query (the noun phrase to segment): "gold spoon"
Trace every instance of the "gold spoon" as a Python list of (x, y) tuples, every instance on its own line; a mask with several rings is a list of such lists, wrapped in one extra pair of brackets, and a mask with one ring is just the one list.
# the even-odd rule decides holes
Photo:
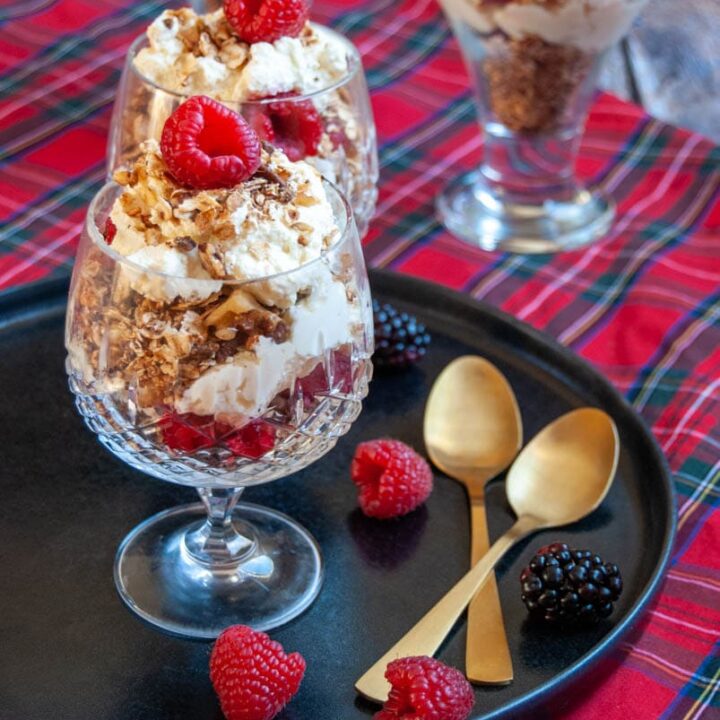
[[(471, 565), (475, 565), (489, 550), (489, 541), (484, 496), (486, 483), (508, 467), (522, 446), (522, 422), (515, 395), (502, 373), (491, 362), (476, 356), (465, 356), (455, 360), (444, 369), (435, 382), (429, 396), (424, 418), (424, 436), (426, 448), (433, 463), (446, 474), (464, 485), (470, 501), (471, 515)], [(488, 684), (507, 684), (513, 680), (513, 670), (495, 576), (492, 572), (468, 607), (466, 650), (466, 675), (472, 682)]]
[(383, 676), (387, 665), (397, 658), (435, 653), (467, 605), (489, 576), (496, 564), (514, 544), (524, 537), (538, 530), (561, 526), (580, 520), (599, 506), (609, 490), (616, 471), (619, 454), (619, 440), (616, 426), (607, 414), (598, 409), (582, 408), (566, 414), (544, 428), (520, 453), (507, 475), (506, 488), (509, 501), (518, 518), (514, 525), (494, 544), (486, 555), (397, 643), (356, 682), (356, 690), (368, 699), (383, 703), (388, 697), (389, 685)]

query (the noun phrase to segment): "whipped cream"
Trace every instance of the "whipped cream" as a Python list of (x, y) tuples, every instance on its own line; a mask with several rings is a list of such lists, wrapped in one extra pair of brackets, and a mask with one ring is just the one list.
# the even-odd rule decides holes
[(286, 93), (307, 94), (330, 87), (347, 74), (349, 65), (345, 48), (329, 31), (309, 22), (299, 37), (283, 37), (272, 43), (262, 42), (247, 44), (235, 36), (221, 9), (206, 15), (197, 15), (190, 7), (179, 10), (166, 10), (148, 27), (147, 34), (149, 45), (138, 53), (134, 60), (135, 67), (143, 76), (167, 90), (185, 95), (203, 94), (225, 102), (238, 102)]
[(359, 308), (348, 301), (346, 290), (342, 282), (334, 278), (326, 265), (320, 264), (307, 278), (309, 295), (298, 301), (289, 311), (291, 334), (286, 342), (276, 343), (266, 337), (260, 338), (253, 350), (239, 353), (232, 359), (207, 371), (190, 386), (176, 404), (176, 410), (181, 413), (190, 412), (202, 415), (223, 415), (257, 417), (263, 413), (277, 394), (293, 387), (295, 381), (311, 372), (328, 351), (352, 341), (351, 328), (362, 320)]
[[(232, 189), (190, 191), (174, 183), (167, 173), (156, 141), (147, 141), (143, 154), (132, 171), (118, 171), (115, 178), (126, 187), (112, 207), (110, 217), (117, 230), (111, 248), (135, 265), (153, 271), (149, 274), (130, 267), (123, 268), (134, 290), (156, 301), (169, 302), (177, 298), (194, 301), (209, 297), (220, 289), (224, 281), (249, 281), (292, 271), (316, 259), (337, 240), (341, 232), (318, 172), (306, 162), (292, 162), (279, 150), (263, 150), (262, 165), (257, 175)], [(285, 307), (295, 302), (297, 291), (307, 283), (303, 273), (299, 272), (253, 284), (251, 290), (264, 304)]]
[(559, 0), (555, 2), (512, 2), (501, 5), (479, 1), (474, 8), (472, 0), (441, 0), (442, 5), (450, 17), (464, 22), (482, 33), (501, 31), (515, 39), (536, 35), (549, 43), (571, 46), (589, 53), (602, 52), (622, 38), (627, 32), (647, 0)]

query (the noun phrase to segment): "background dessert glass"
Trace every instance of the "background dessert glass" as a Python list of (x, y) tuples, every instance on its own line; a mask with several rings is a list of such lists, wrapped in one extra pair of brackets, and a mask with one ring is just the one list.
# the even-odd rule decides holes
[(472, 80), (477, 111), (484, 138), (484, 156), (480, 168), (453, 180), (437, 199), (438, 217), (454, 235), (485, 250), (501, 250), (522, 253), (542, 253), (566, 250), (585, 245), (603, 236), (612, 224), (615, 212), (613, 201), (598, 189), (585, 189), (576, 177), (574, 165), (603, 53), (626, 32), (646, 0), (559, 0), (555, 2), (498, 3), (493, 0), (441, 0), (460, 46)]
[[(374, 212), (377, 198), (378, 164), (376, 132), (367, 85), (359, 53), (351, 42), (328, 28), (322, 28), (334, 41), (345, 49), (349, 69), (342, 79), (322, 90), (281, 98), (282, 103), (294, 104), (313, 103), (328, 124), (317, 155), (304, 158), (341, 189), (350, 202), (360, 236), (364, 236)], [(147, 139), (159, 140), (165, 120), (194, 92), (182, 94), (162, 88), (139, 72), (134, 62), (137, 55), (148, 43), (144, 34), (135, 40), (129, 49), (113, 110), (108, 147), (108, 177), (119, 167), (129, 167), (140, 154), (140, 144)], [(236, 102), (215, 98), (228, 107), (248, 117), (279, 101), (273, 98)]]
[[(238, 501), (244, 487), (281, 478), (309, 465), (331, 449), (359, 415), (370, 377), (373, 330), (369, 288), (359, 238), (347, 203), (335, 187), (323, 181), (341, 236), (323, 255), (297, 269), (247, 282), (174, 278), (134, 265), (107, 245), (100, 234), (121, 188), (110, 182), (97, 195), (90, 206), (73, 273), (66, 326), (67, 373), (80, 415), (106, 448), (133, 467), (157, 478), (197, 488), (203, 504), (184, 505), (157, 514), (134, 529), (121, 544), (115, 561), (115, 582), (122, 599), (141, 618), (171, 633), (187, 637), (212, 638), (231, 623), (245, 623), (261, 630), (276, 627), (295, 617), (309, 605), (320, 590), (322, 570), (319, 548), (308, 532), (283, 513)], [(189, 341), (182, 318), (187, 308), (205, 314), (239, 292), (262, 296), (285, 288), (317, 288), (318, 277), (339, 285), (352, 311), (342, 343), (327, 341), (329, 320), (323, 312), (305, 315), (303, 331), (317, 351), (293, 365), (292, 377), (257, 416), (234, 419), (217, 415), (203, 418), (168, 410), (167, 400), (147, 401), (153, 390), (149, 375), (122, 374), (128, 363), (156, 362), (150, 347), (163, 354), (165, 346)], [(159, 287), (193, 284), (202, 297), (204, 282), (223, 286), (207, 302), (174, 300), (175, 306), (152, 301), (133, 288)], [(203, 355), (203, 346), (178, 361), (170, 376), (171, 392), (178, 398), (184, 390), (183, 379)], [(257, 350), (258, 386), (266, 376), (263, 356)], [(284, 347), (292, 355), (292, 334)]]

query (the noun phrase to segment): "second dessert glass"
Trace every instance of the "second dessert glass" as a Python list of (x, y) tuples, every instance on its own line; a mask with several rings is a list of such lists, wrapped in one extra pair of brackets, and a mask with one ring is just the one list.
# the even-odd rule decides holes
[[(323, 572), (318, 546), (308, 532), (289, 517), (275, 510), (238, 502), (244, 487), (278, 479), (304, 468), (331, 450), (357, 417), (370, 380), (373, 330), (369, 286), (358, 236), (348, 204), (332, 184), (323, 183), (341, 236), (321, 257), (286, 273), (242, 282), (172, 277), (134, 264), (107, 245), (101, 234), (120, 188), (111, 182), (100, 191), (90, 206), (73, 273), (66, 326), (67, 372), (78, 410), (102, 444), (131, 467), (163, 480), (196, 488), (203, 503), (181, 506), (159, 513), (134, 529), (124, 540), (115, 559), (115, 582), (122, 599), (139, 617), (171, 633), (192, 638), (212, 638), (230, 624), (241, 623), (265, 630), (284, 624), (308, 607), (319, 591)], [(217, 413), (205, 417), (177, 411), (176, 404), (190, 384), (210, 376), (216, 369), (225, 373), (212, 389), (226, 406), (241, 391), (266, 409), (248, 411), (250, 416)], [(149, 288), (181, 288), (194, 299), (169, 303), (153, 300)], [(294, 305), (284, 312), (272, 304), (262, 308), (254, 299), (289, 292), (298, 294)], [(302, 342), (305, 349), (301, 356), (295, 345)], [(285, 372), (278, 374), (278, 362), (284, 362)]]
[[(360, 236), (364, 237), (374, 212), (377, 198), (378, 165), (376, 132), (367, 85), (359, 53), (353, 44), (341, 35), (327, 28), (322, 31), (345, 51), (348, 67), (346, 75), (330, 86), (314, 92), (277, 98), (236, 101), (227, 101), (220, 97), (214, 98), (251, 121), (255, 114), (268, 112), (279, 103), (301, 107), (309, 102), (318, 109), (325, 122), (325, 131), (317, 155), (303, 158), (318, 168), (325, 177), (338, 186), (350, 202)], [(149, 44), (144, 33), (134, 41), (129, 50), (114, 106), (108, 143), (108, 177), (119, 167), (129, 167), (140, 154), (140, 144), (147, 139), (159, 140), (165, 121), (193, 92), (183, 94), (163, 88), (141, 74), (134, 62), (139, 52)]]
[(477, 110), (484, 140), (484, 156), (480, 168), (454, 180), (437, 199), (438, 217), (455, 236), (483, 249), (528, 253), (542, 253), (569, 250), (592, 242), (605, 234), (614, 220), (614, 202), (599, 189), (586, 189), (575, 175), (575, 163), (603, 52), (625, 33), (646, 0), (610, 0), (602, 3), (579, 0), (500, 2), (493, 0), (441, 0), (467, 64), (474, 90)]

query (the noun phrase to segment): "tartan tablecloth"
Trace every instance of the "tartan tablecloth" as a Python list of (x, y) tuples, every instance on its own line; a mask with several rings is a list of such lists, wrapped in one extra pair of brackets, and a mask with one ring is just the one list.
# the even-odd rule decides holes
[[(359, 46), (365, 61), (381, 144), (382, 179), (377, 217), (364, 244), (369, 262), (440, 282), (493, 304), (559, 339), (600, 368), (623, 392), (651, 426), (672, 467), (679, 498), (679, 533), (670, 570), (661, 592), (637, 630), (593, 676), (548, 708), (538, 708), (533, 717), (587, 719), (720, 718), (720, 432), (720, 151), (702, 137), (654, 121), (637, 108), (604, 94), (595, 104), (580, 155), (579, 172), (610, 191), (618, 201), (620, 219), (605, 241), (587, 250), (556, 256), (520, 257), (476, 251), (451, 238), (434, 220), (433, 198), (445, 181), (478, 162), (481, 144), (474, 120), (467, 79), (456, 47), (435, 0), (327, 0), (315, 2), (314, 16), (348, 34)], [(103, 176), (106, 133), (116, 84), (127, 44), (166, 3), (131, 0), (2, 0), (0, 8), (0, 289), (69, 273), (82, 214)]]

